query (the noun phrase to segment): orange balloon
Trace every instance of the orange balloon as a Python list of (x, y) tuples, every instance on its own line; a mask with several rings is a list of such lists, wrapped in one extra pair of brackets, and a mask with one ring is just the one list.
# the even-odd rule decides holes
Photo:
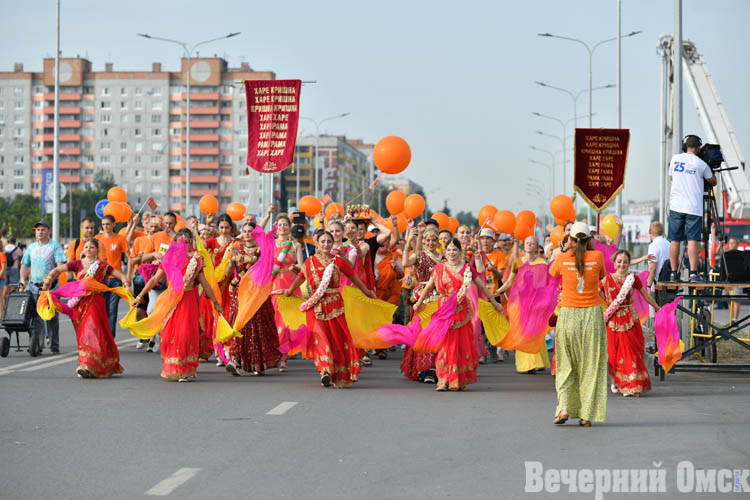
[(110, 188), (107, 195), (107, 200), (110, 202), (123, 202), (123, 203), (127, 202), (127, 195), (124, 189), (115, 185), (114, 187)]
[(513, 233), (515, 229), (516, 225), (516, 217), (511, 211), (507, 210), (500, 210), (495, 213), (493, 220), (495, 226), (498, 232), (509, 234)]
[(554, 216), (554, 220), (557, 225), (563, 226), (568, 222), (566, 217), (560, 218), (561, 217)]
[(385, 219), (379, 223), (381, 224), (388, 228), (392, 233), (396, 232), (396, 229), (394, 229), (393, 225), (390, 219), (390, 218), (386, 219)]
[(242, 220), (244, 218), (246, 210), (245, 206), (239, 202), (231, 202), (227, 207), (226, 212), (230, 217), (234, 221)]
[(121, 202), (110, 202), (104, 207), (103, 211), (104, 215), (109, 215), (115, 218), (115, 222), (126, 222), (129, 218), (132, 213), (132, 211), (129, 206), (125, 203)]
[(401, 172), (406, 169), (410, 162), (411, 158), (411, 151), (407, 142), (402, 138), (395, 136), (387, 136), (378, 141), (373, 150), (373, 160), (378, 169), (382, 172), (388, 174), (396, 174)]
[(218, 201), (214, 196), (210, 195), (205, 195), (200, 198), (199, 203), (199, 208), (203, 214), (209, 215), (217, 213), (218, 209)]
[(556, 225), (550, 233), (551, 242), (557, 247), (564, 238), (564, 227), (561, 225)]
[(569, 213), (567, 217), (567, 222), (575, 222), (577, 219), (577, 214), (574, 207), (571, 206), (570, 209)]
[(514, 231), (515, 236), (521, 241), (525, 240), (529, 236), (533, 235), (533, 229), (521, 221), (517, 221), (516, 227)]
[(386, 202), (386, 207), (391, 215), (397, 215), (404, 211), (404, 204), (406, 196), (402, 191), (398, 190), (394, 190), (387, 195)]
[(451, 231), (451, 232), (455, 234), (459, 226), (459, 220), (454, 217), (449, 217), (448, 220), (447, 229)]
[(345, 215), (344, 209), (342, 205), (334, 202), (326, 206), (325, 213), (326, 218), (331, 218), (337, 215), (341, 216)]
[(420, 195), (415, 193), (406, 197), (404, 204), (404, 210), (403, 212), (406, 217), (413, 219), (419, 217), (424, 211), (426, 205), (424, 198)]
[(447, 229), (447, 227), (449, 220), (448, 216), (445, 213), (441, 212), (437, 212), (433, 214), (431, 218), (437, 222), (439, 226), (439, 230)]
[(550, 210), (554, 217), (561, 218), (566, 218), (570, 214), (574, 207), (572, 199), (569, 196), (562, 194), (554, 196), (550, 203)]
[(486, 205), (479, 209), (478, 217), (479, 225), (482, 226), (486, 224), (488, 219), (491, 224), (493, 222), (493, 218), (497, 212), (497, 208), (492, 205)]
[(408, 220), (406, 216), (402, 213), (397, 214), (397, 222), (398, 230), (399, 234), (404, 232), (406, 229), (408, 225)]
[(536, 217), (532, 211), (528, 210), (523, 210), (517, 214), (517, 218), (516, 216), (517, 221), (521, 222), (533, 229), (536, 225)]
[(299, 210), (305, 214), (310, 217), (317, 215), (321, 210), (322, 206), (319, 200), (313, 196), (308, 195), (303, 197), (299, 201), (298, 206)]

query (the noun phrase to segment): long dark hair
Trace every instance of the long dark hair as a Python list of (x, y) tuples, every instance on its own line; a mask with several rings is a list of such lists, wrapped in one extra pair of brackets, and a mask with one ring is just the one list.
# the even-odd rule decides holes
[(576, 269), (581, 276), (583, 276), (585, 268), (585, 251), (594, 249), (592, 240), (590, 236), (578, 238), (571, 236), (571, 240), (574, 244), (575, 263)]
[(238, 231), (235, 223), (228, 214), (224, 213), (219, 216), (216, 223), (218, 229), (218, 225), (222, 222), (227, 222), (230, 226), (232, 235), (235, 236), (238, 234)]

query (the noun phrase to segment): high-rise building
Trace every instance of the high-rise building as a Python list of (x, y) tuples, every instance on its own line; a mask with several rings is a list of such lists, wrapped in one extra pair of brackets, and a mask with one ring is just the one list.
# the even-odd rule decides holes
[[(370, 182), (371, 163), (365, 153), (355, 146), (343, 136), (317, 136), (304, 136), (297, 138), (294, 164), (281, 172), (276, 194), (281, 203), (282, 211), (296, 205), (299, 198), (308, 195), (322, 196), (328, 194), (333, 201), (344, 204), (352, 200), (356, 203), (361, 203), (360, 198)], [(317, 139), (318, 159), (316, 182), (317, 186), (317, 193), (312, 190), (313, 184), (312, 174), (315, 161), (316, 138)], [(297, 190), (297, 176), (299, 172), (299, 194)]]
[[(274, 80), (274, 72), (255, 72), (245, 62), (238, 68), (230, 68), (223, 58), (200, 58), (182, 59), (180, 72), (163, 71), (161, 63), (153, 63), (150, 71), (115, 71), (112, 63), (106, 63), (103, 71), (94, 71), (90, 60), (77, 58), (60, 58), (60, 181), (69, 188), (83, 189), (92, 184), (96, 170), (109, 170), (117, 184), (127, 191), (131, 205), (136, 209), (151, 196), (162, 209), (185, 211), (186, 127), (186, 77), (190, 74), (191, 96), (190, 156), (191, 162), (191, 203), (195, 212), (201, 195), (215, 195), (222, 208), (232, 201), (243, 201), (251, 211), (261, 208), (262, 190), (261, 175), (254, 171), (246, 172), (247, 138), (247, 112), (243, 79)], [(0, 72), (0, 196), (12, 196), (19, 193), (41, 194), (43, 170), (53, 168), (54, 112), (54, 58), (43, 60), (43, 72), (26, 72), (21, 64), (16, 64), (12, 72)]]

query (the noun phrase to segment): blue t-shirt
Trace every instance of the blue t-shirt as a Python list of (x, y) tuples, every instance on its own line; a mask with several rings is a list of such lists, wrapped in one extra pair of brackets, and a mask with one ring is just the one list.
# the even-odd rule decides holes
[(43, 246), (36, 242), (28, 246), (22, 258), (21, 263), (25, 267), (30, 268), (30, 274), (29, 281), (33, 283), (40, 283), (56, 265), (67, 261), (63, 249), (57, 242), (51, 240)]

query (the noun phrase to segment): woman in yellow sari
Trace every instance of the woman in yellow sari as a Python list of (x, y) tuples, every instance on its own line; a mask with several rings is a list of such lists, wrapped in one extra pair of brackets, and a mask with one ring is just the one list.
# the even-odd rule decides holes
[[(510, 275), (504, 284), (498, 289), (497, 294), (501, 294), (509, 290), (513, 285), (517, 274), (520, 268), (527, 262), (531, 265), (547, 265), (543, 258), (538, 257), (538, 243), (534, 236), (529, 236), (524, 241), (524, 255), (514, 260), (511, 266)], [(515, 354), (516, 372), (531, 374), (551, 367), (546, 346), (543, 343), (542, 347), (538, 353), (528, 353), (516, 350)], [(518, 244), (517, 240), (514, 245)]]

